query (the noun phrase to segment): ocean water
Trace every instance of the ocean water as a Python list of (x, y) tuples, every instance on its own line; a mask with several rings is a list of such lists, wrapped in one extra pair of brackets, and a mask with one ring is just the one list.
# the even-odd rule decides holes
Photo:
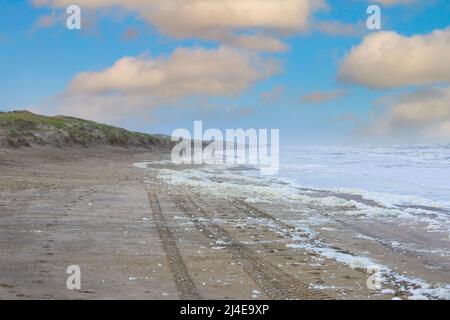
[(449, 208), (450, 200), (450, 146), (426, 145), (422, 146), (389, 146), (377, 147), (371, 146), (333, 147), (294, 147), (281, 149), (281, 163), (279, 177), (297, 185), (316, 189), (337, 190), (366, 196), (367, 198), (376, 197), (379, 201), (388, 206), (398, 201), (408, 203), (409, 201)]

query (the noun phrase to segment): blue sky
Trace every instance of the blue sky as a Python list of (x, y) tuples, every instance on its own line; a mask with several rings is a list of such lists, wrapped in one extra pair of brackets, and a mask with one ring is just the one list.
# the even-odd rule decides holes
[[(404, 81), (394, 85), (376, 82), (354, 80), (344, 81), (338, 77), (344, 60), (349, 59), (349, 65), (357, 63), (348, 57), (352, 47), (362, 46), (362, 42), (373, 33), (391, 31), (409, 41), (414, 35), (427, 36), (435, 30), (448, 30), (450, 13), (450, 3), (444, 0), (418, 1), (388, 5), (375, 1), (382, 9), (382, 31), (370, 31), (365, 28), (366, 10), (371, 1), (356, 0), (323, 2), (323, 7), (309, 12), (308, 20), (302, 28), (283, 32), (275, 28), (268, 31), (264, 25), (239, 29), (241, 21), (232, 29), (224, 31), (267, 35), (282, 42), (287, 49), (281, 51), (241, 48), (222, 39), (205, 35), (205, 30), (191, 29), (186, 36), (179, 24), (174, 31), (171, 21), (162, 21), (157, 17), (147, 18), (147, 7), (125, 8), (116, 5), (112, 10), (106, 0), (101, 7), (83, 6), (83, 1), (79, 1), (82, 12), (82, 30), (68, 30), (65, 26), (65, 2), (56, 0), (26, 1), (0, 0), (0, 106), (1, 110), (29, 109), (48, 114), (63, 113), (86, 117), (140, 131), (170, 133), (177, 128), (192, 128), (193, 120), (203, 120), (205, 127), (226, 128), (279, 128), (283, 144), (328, 143), (341, 143), (378, 141), (370, 127), (386, 127), (383, 137), (384, 142), (397, 141), (397, 137), (412, 136), (416, 142), (431, 138), (446, 142), (449, 119), (440, 117), (432, 120), (444, 129), (431, 133), (428, 123), (420, 123), (420, 132), (413, 132), (415, 127), (404, 119), (392, 118), (399, 113), (388, 110), (403, 110), (409, 95), (422, 93), (424, 109), (433, 90), (442, 90), (445, 98), (449, 78), (445, 71), (434, 79), (435, 71), (419, 75), (411, 83)], [(101, 103), (103, 91), (96, 93), (95, 99), (81, 90), (91, 90), (80, 81), (99, 78), (76, 78), (84, 72), (91, 71), (101, 73), (124, 57), (134, 57), (148, 62), (161, 57), (168, 60), (178, 48), (209, 50), (212, 54), (224, 47), (232, 47), (233, 52), (243, 55), (245, 63), (252, 64), (254, 59), (261, 60), (260, 65), (274, 63), (278, 69), (263, 76), (255, 76), (230, 93), (222, 90), (218, 94), (190, 92), (154, 99), (156, 89), (152, 87), (126, 93), (126, 99), (116, 100), (125, 102), (130, 96), (142, 95), (138, 106), (131, 108), (125, 105), (100, 106), (99, 113), (86, 112), (94, 103)], [(449, 47), (437, 45), (433, 59), (427, 56), (419, 59), (432, 67), (433, 60), (448, 64)], [(67, 107), (67, 92), (71, 84), (83, 98)], [(374, 112), (386, 112), (378, 119), (372, 119)], [(336, 28), (323, 29), (327, 23), (336, 23)], [(392, 125), (402, 123), (402, 133)], [(233, 72), (227, 79), (242, 78)], [(179, 79), (172, 79), (179, 89)], [(440, 108), (449, 108), (445, 101)], [(448, 44), (448, 37), (440, 41)], [(161, 63), (162, 70), (168, 64)], [(125, 92), (115, 86), (114, 90)], [(386, 99), (393, 101), (384, 105)], [(185, 81), (191, 81), (187, 75)]]

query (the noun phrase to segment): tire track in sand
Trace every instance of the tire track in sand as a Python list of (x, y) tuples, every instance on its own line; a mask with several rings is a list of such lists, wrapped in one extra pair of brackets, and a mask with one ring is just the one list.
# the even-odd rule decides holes
[[(296, 233), (296, 228), (292, 225), (282, 221), (274, 217), (268, 213), (258, 208), (257, 207), (242, 200), (235, 200), (232, 204), (235, 208), (244, 212), (248, 215), (255, 218), (260, 218), (268, 220), (275, 224), (278, 228), (288, 234), (292, 234)], [(329, 245), (328, 247), (337, 251), (341, 253), (350, 255), (354, 256), (355, 255), (351, 252), (334, 245)], [(305, 241), (306, 241), (317, 246), (317, 241), (321, 241), (319, 237), (308, 238), (305, 237)]]
[(184, 300), (188, 299), (195, 300), (201, 299), (200, 295), (187, 269), (186, 265), (176, 244), (176, 242), (171, 231), (166, 222), (156, 193), (148, 192), (148, 198), (155, 223), (161, 242), (163, 250), (166, 254), (170, 272), (174, 280), (178, 293), (180, 299)]
[(212, 223), (210, 216), (189, 196), (179, 195), (172, 195), (172, 199), (185, 215), (192, 219), (197, 229), (204, 234), (204, 236), (213, 241), (221, 241), (232, 257), (255, 282), (261, 290), (265, 292), (270, 298), (279, 300), (290, 299), (328, 299), (329, 297), (321, 292), (311, 289), (308, 284), (304, 283), (295, 277), (283, 271), (278, 267), (265, 260), (258, 257), (254, 251), (232, 237), (228, 231), (216, 224)]

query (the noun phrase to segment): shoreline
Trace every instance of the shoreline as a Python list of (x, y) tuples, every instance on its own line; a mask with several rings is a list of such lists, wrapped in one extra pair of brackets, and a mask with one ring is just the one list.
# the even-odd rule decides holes
[[(329, 232), (323, 225), (317, 238), (312, 238), (294, 223), (300, 218), (282, 204), (247, 203), (241, 199), (202, 194), (193, 188), (171, 185), (156, 178), (160, 169), (174, 168), (166, 163), (168, 152), (161, 149), (142, 153), (123, 149), (105, 148), (100, 150), (72, 149), (61, 150), (37, 148), (26, 150), (0, 150), (2, 177), (0, 208), (0, 249), (2, 260), (0, 267), (0, 299), (7, 299), (308, 299), (376, 299), (409, 298), (410, 292), (389, 286), (379, 290), (368, 290), (366, 283), (369, 276), (366, 270), (349, 266), (299, 243), (304, 244), (320, 240), (340, 249), (342, 253), (371, 251), (378, 258), (390, 260), (397, 266), (412, 269), (411, 277), (425, 274), (429, 281), (441, 281), (446, 276), (422, 268), (415, 257), (402, 254), (383, 244), (363, 239), (356, 241), (348, 232), (356, 227), (376, 230), (376, 225), (358, 225), (356, 220), (331, 226), (340, 232)], [(70, 291), (66, 287), (66, 268), (73, 264), (81, 266), (81, 290)], [(145, 170), (132, 165), (144, 161), (155, 163), (155, 170)]]

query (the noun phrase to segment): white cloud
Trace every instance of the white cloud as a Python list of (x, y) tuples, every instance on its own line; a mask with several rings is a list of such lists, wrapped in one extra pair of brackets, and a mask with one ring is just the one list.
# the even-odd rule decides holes
[(384, 112), (378, 115), (365, 131), (369, 132), (373, 136), (391, 138), (397, 138), (403, 141), (414, 142), (433, 142), (450, 143), (450, 87), (443, 88), (431, 88), (423, 89), (417, 92), (405, 94), (388, 100), (383, 103), (385, 108)]
[(150, 109), (165, 105), (177, 104), (180, 100), (195, 97), (222, 96), (232, 96), (240, 93), (259, 80), (266, 78), (280, 71), (280, 67), (277, 61), (262, 58), (252, 52), (224, 47), (208, 50), (198, 48), (194, 49), (180, 48), (174, 51), (170, 57), (161, 56), (153, 59), (146, 57), (125, 57), (118, 60), (109, 68), (95, 72), (83, 72), (76, 76), (70, 83), (62, 96), (63, 111), (73, 115), (84, 116), (91, 119), (96, 119), (103, 114), (109, 117), (117, 117), (128, 112), (136, 112), (143, 109)]
[(232, 95), (243, 91), (256, 81), (276, 73), (279, 69), (278, 65), (272, 60), (262, 60), (258, 55), (245, 51), (223, 47), (213, 50), (177, 48), (170, 57), (160, 57), (153, 59), (142, 57), (125, 57), (117, 61), (110, 68), (97, 72), (84, 72), (78, 75), (70, 84), (67, 93), (88, 93), (133, 92), (162, 97), (179, 97), (197, 95)]
[(256, 51), (281, 52), (288, 50), (288, 46), (276, 38), (262, 35), (241, 35), (234, 37), (229, 37), (225, 42), (232, 45), (239, 47)]
[(423, 85), (437, 83), (450, 83), (450, 28), (442, 30), (436, 30), (429, 34), (406, 37), (393, 32), (377, 32), (366, 36), (360, 44), (352, 49), (342, 62), (339, 73), (339, 79), (344, 82), (359, 84), (373, 88), (391, 88), (412, 85)]
[[(271, 36), (264, 35), (256, 37), (245, 33), (251, 30), (261, 33), (273, 33), (284, 34), (306, 30), (311, 14), (316, 11), (325, 8), (325, 0), (223, 0), (219, 1), (201, 0), (135, 0), (131, 1), (113, 0), (78, 0), (77, 4), (83, 9), (92, 10), (116, 8), (120, 8), (128, 12), (137, 14), (141, 18), (153, 25), (162, 33), (176, 38), (198, 38), (210, 40), (216, 40), (229, 45), (243, 44), (247, 47), (251, 46), (258, 50), (277, 51), (283, 51), (286, 47)], [(32, 0), (36, 6), (49, 6), (55, 8), (64, 8), (73, 3), (73, 0)]]

